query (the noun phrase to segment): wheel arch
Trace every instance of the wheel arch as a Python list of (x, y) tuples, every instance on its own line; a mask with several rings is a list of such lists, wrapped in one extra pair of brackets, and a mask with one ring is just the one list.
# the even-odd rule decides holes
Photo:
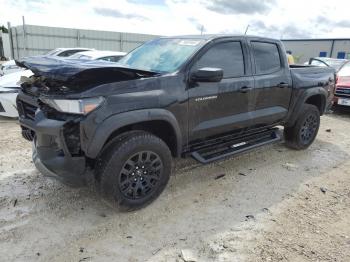
[(327, 92), (325, 89), (321, 87), (316, 87), (318, 88), (313, 88), (307, 89), (304, 91), (299, 95), (297, 94), (295, 98), (294, 97), (295, 101), (296, 102), (292, 103), (292, 107), (290, 110), (290, 114), (287, 121), (286, 122), (285, 126), (293, 126), (301, 111), (303, 103), (304, 104), (308, 104), (315, 105), (318, 109), (320, 113), (320, 115), (323, 115), (325, 111), (327, 103)]
[(324, 95), (320, 94), (316, 94), (308, 97), (305, 101), (306, 104), (310, 104), (316, 106), (318, 109), (321, 116), (324, 113), (326, 105), (326, 97)]
[(94, 159), (98, 156), (104, 146), (105, 145), (114, 138), (123, 133), (133, 130), (140, 130), (149, 132), (161, 138), (168, 146), (171, 151), (173, 156), (180, 156), (182, 149), (182, 134), (178, 123), (174, 115), (170, 111), (163, 109), (148, 109), (146, 110), (137, 110), (114, 115), (103, 121), (99, 126), (91, 140), (86, 152), (85, 151), (87, 157)]

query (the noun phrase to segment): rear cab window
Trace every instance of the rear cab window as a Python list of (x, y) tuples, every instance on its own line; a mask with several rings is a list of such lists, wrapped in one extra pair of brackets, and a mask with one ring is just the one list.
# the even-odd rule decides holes
[(255, 63), (256, 74), (270, 74), (279, 71), (282, 67), (281, 59), (279, 49), (277, 44), (275, 43), (264, 42), (256, 41), (251, 41), (252, 52), (255, 62)]
[(230, 78), (244, 76), (245, 74), (245, 66), (243, 53), (242, 46), (240, 41), (231, 41), (227, 42), (218, 43), (208, 49), (197, 61), (192, 68), (192, 72), (204, 67), (219, 68), (223, 70), (224, 74), (224, 78)]

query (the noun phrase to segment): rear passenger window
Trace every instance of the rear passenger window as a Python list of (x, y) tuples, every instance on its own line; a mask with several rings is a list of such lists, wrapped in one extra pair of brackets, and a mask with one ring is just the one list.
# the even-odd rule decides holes
[(209, 49), (196, 63), (193, 69), (196, 70), (205, 67), (219, 68), (223, 69), (224, 73), (224, 78), (229, 78), (243, 76), (245, 73), (244, 61), (242, 49), (240, 42), (236, 41), (237, 42), (226, 42), (217, 44)]
[(277, 45), (272, 43), (256, 42), (251, 42), (252, 46), (253, 54), (255, 58), (256, 68), (256, 73), (259, 74), (265, 74), (272, 73), (278, 71), (281, 67), (281, 63), (279, 51)]

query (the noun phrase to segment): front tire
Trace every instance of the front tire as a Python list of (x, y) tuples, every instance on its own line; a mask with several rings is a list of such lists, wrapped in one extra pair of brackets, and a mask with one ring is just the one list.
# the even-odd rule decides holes
[(147, 205), (160, 195), (167, 184), (170, 177), (172, 159), (170, 151), (168, 147), (163, 140), (149, 133), (142, 131), (133, 131), (128, 135), (124, 135), (123, 138), (108, 146), (102, 156), (101, 167), (99, 172), (100, 182), (100, 190), (102, 197), (115, 207), (124, 211), (129, 211), (141, 208)]
[(317, 135), (319, 129), (320, 123), (320, 113), (317, 107), (313, 105), (308, 104), (304, 104), (302, 109), (293, 127), (284, 127), (284, 135), (287, 146), (294, 149), (299, 150), (305, 149), (309, 147), (313, 142)]

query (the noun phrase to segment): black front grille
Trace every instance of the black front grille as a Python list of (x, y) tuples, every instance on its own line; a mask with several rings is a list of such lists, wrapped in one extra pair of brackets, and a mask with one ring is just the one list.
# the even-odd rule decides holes
[(2, 105), (0, 101), (0, 112), (5, 112), (3, 105)]
[(338, 87), (336, 90), (335, 95), (339, 97), (341, 97), (350, 98), (350, 88), (344, 88)]
[(33, 105), (31, 105), (22, 101), (18, 101), (18, 103), (17, 103), (19, 115), (20, 117), (32, 120), (36, 119), (35, 118), (35, 113), (37, 109), (37, 107)]

